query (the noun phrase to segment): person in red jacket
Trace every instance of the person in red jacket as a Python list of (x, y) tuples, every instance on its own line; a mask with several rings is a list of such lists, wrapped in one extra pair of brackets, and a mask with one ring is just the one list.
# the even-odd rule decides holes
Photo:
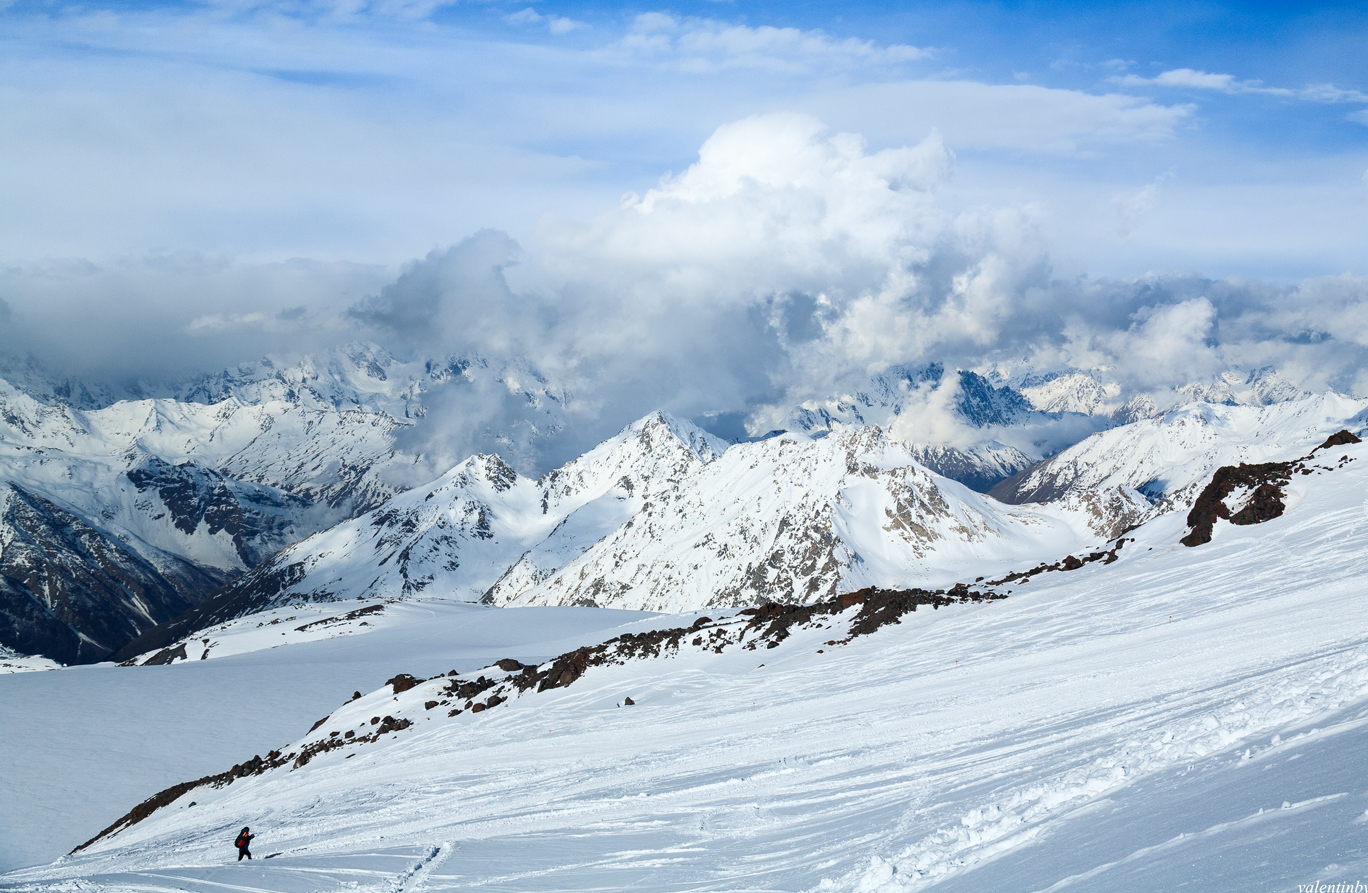
[(250, 827), (244, 827), (236, 839), (235, 844), (239, 851), (238, 862), (245, 856), (251, 861), (252, 857), (249, 848), (250, 841), (256, 836), (248, 832)]

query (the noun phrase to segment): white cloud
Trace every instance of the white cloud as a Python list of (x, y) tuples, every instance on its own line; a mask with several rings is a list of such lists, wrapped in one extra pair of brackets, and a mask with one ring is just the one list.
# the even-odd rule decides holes
[(709, 19), (679, 18), (656, 11), (637, 16), (630, 31), (618, 44), (623, 50), (685, 71), (704, 73), (734, 69), (755, 69), (783, 73), (799, 73), (854, 66), (889, 66), (927, 59), (933, 55), (931, 50), (902, 44), (880, 45), (872, 40), (834, 38), (819, 30), (802, 30), (790, 27), (740, 25)]
[(1208, 73), (1202, 71), (1184, 68), (1164, 72), (1149, 81), (1134, 76), (1124, 77), (1123, 82), (1128, 84), (1147, 83), (1162, 86), (1187, 87), (1232, 92), (1240, 87), (1233, 75)]
[[(832, 132), (809, 115), (776, 112), (717, 127), (686, 170), (594, 216), (549, 216), (524, 249), (504, 234), (489, 230), (411, 263), (385, 286), (384, 270), (304, 263), (250, 266), (196, 256), (162, 258), (116, 267), (81, 264), (0, 271), (0, 287), (12, 307), (0, 341), (115, 373), (237, 363), (267, 350), (303, 350), (364, 336), (425, 355), (473, 351), (498, 359), (525, 358), (573, 396), (567, 410), (589, 440), (659, 406), (688, 416), (724, 412), (765, 428), (796, 404), (849, 392), (892, 364), (937, 361), (970, 368), (1011, 361), (1105, 370), (1128, 393), (1202, 380), (1234, 364), (1276, 364), (1297, 382), (1354, 388), (1368, 362), (1368, 278), (1348, 277), (1309, 281), (1298, 287), (1155, 274), (1123, 282), (1057, 277), (1051, 272), (1040, 208), (1031, 204), (951, 212), (940, 197), (953, 175), (954, 159), (937, 132), (911, 144), (873, 150), (859, 134)], [(960, 442), (964, 433), (950, 411), (953, 385), (908, 395), (921, 410), (912, 438)], [(473, 406), (452, 404), (454, 424), (477, 409), (482, 426), (522, 413), (506, 395), (485, 394)], [(1130, 197), (1136, 209), (1155, 198), (1143, 189)], [(432, 427), (463, 446), (460, 430)]]
[(510, 24), (519, 26), (544, 24), (552, 34), (564, 34), (577, 29), (589, 27), (586, 23), (561, 16), (538, 14), (533, 7), (527, 7), (520, 11), (504, 16), (504, 21)]
[(1114, 197), (1111, 201), (1116, 208), (1119, 217), (1118, 236), (1125, 241), (1133, 235), (1138, 221), (1157, 205), (1160, 185), (1173, 177), (1173, 172), (1169, 171), (1157, 177), (1149, 183), (1137, 190)]
[(1213, 73), (1187, 68), (1167, 70), (1152, 78), (1144, 78), (1133, 74), (1115, 78), (1114, 82), (1126, 87), (1156, 86), (1208, 90), (1233, 94), (1241, 93), (1258, 94), (1291, 98), (1320, 103), (1368, 103), (1368, 94), (1358, 90), (1338, 88), (1331, 84), (1316, 84), (1297, 89), (1268, 86), (1258, 80), (1239, 80), (1232, 74)]
[(905, 80), (832, 87), (816, 91), (803, 105), (818, 116), (843, 126), (859, 125), (862, 131), (885, 140), (905, 140), (913, 137), (912, 128), (934, 126), (957, 148), (1062, 155), (1089, 155), (1106, 146), (1124, 143), (1157, 143), (1169, 140), (1194, 109), (1190, 104), (1162, 105), (1119, 93), (1097, 95), (1076, 91), (1021, 84), (998, 85), (962, 80)]

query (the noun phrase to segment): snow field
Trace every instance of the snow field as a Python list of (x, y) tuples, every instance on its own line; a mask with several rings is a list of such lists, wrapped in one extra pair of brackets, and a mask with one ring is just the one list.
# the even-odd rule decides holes
[[(817, 890), (892, 893), (934, 885), (983, 889), (1167, 889), (1190, 877), (1219, 879), (1226, 856), (1247, 853), (1261, 834), (1280, 859), (1240, 863), (1255, 889), (1279, 889), (1367, 864), (1361, 750), (1368, 707), (1368, 606), (1361, 581), (1368, 566), (1368, 462), (1293, 480), (1299, 500), (1282, 518), (1248, 528), (1219, 523), (1212, 543), (1192, 549), (1176, 545), (1183, 519), (1165, 516), (1135, 532), (1115, 564), (1038, 575), (1000, 602), (927, 610), (845, 646), (827, 646), (841, 624), (796, 632), (778, 648), (715, 654), (685, 647), (678, 656), (592, 669), (569, 688), (522, 696), (477, 715), (423, 711), (415, 725), (367, 746), (319, 754), (310, 764), (195, 792), (77, 858), (4, 876), (0, 884), (19, 889), (194, 890)], [(283, 668), (305, 648), (366, 649), (386, 674), (435, 672), (379, 631), (256, 653), (255, 659)], [(329, 721), (350, 724), (388, 701), (409, 717), (422, 687), (396, 696), (381, 688)], [(232, 833), (250, 823), (268, 860), (249, 866), (228, 865)], [(1368, 452), (1357, 444), (1321, 453), (1327, 466)], [(230, 666), (248, 655), (203, 663)]]
[[(106, 664), (0, 677), (0, 715), (5, 718), (0, 757), (0, 870), (51, 861), (87, 840), (145, 798), (170, 785), (216, 772), (301, 736), (315, 720), (334, 710), (356, 690), (371, 691), (400, 670), (430, 675), (453, 669), (473, 669), (505, 656), (538, 661), (574, 647), (583, 640), (611, 636), (614, 627), (647, 619), (642, 614), (577, 608), (502, 611), (434, 598), (385, 607), (374, 625), (339, 637), (329, 628), (300, 634), (293, 629), (311, 617), (336, 615), (365, 605), (356, 601), (254, 615), (230, 626), (203, 661), (191, 646), (191, 660), (171, 666), (123, 668)], [(295, 614), (300, 621), (256, 628), (257, 622)], [(298, 642), (277, 634), (283, 625)]]

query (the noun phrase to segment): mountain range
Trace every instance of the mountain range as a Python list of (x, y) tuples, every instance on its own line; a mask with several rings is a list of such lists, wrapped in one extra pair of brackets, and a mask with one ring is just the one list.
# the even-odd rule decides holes
[[(728, 445), (689, 421), (654, 412), (578, 458), (532, 479), (519, 472), (538, 442), (565, 429), (573, 397), (524, 362), (495, 363), (477, 356), (402, 361), (374, 344), (354, 344), (289, 363), (269, 358), (180, 383), (96, 387), (48, 377), (34, 364), (8, 361), (0, 387), (0, 568), (4, 581), (0, 644), (21, 653), (81, 662), (160, 648), (204, 626), (285, 602), (442, 592), (494, 604), (575, 604), (671, 610), (829, 597), (844, 587), (949, 583), (966, 560), (1005, 566), (1093, 547), (1150, 514), (1159, 498), (1194, 483), (1233, 440), (1219, 432), (1192, 448), (1210, 454), (1201, 469), (1174, 470), (1160, 461), (1139, 481), (1124, 457), (1146, 449), (1144, 431), (1184, 431), (1181, 410), (1117, 426), (1138, 404), (1093, 399), (1111, 392), (1098, 376), (1076, 372), (1014, 379), (931, 365), (888, 369), (848, 395), (792, 408), (788, 430)], [(434, 402), (481, 387), (494, 387), (522, 407), (510, 428), (483, 436), (501, 452), (472, 455), (435, 480), (422, 435)], [(1183, 394), (1223, 398), (1209, 412), (1250, 416), (1256, 439), (1282, 424), (1258, 405), (1318, 418), (1296, 434), (1333, 427), (1358, 412), (1346, 397), (1308, 398), (1266, 370), (1188, 388)], [(946, 387), (958, 422), (977, 438), (952, 444), (917, 442), (919, 397)], [(1092, 435), (1056, 454), (1049, 448), (1061, 431)], [(1271, 434), (1267, 453), (1296, 437)]]

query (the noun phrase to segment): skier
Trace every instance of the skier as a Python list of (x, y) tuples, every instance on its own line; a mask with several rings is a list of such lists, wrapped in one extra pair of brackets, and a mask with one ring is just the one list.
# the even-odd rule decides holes
[(245, 856), (250, 860), (253, 859), (249, 850), (250, 841), (256, 836), (248, 832), (250, 827), (244, 827), (236, 839), (235, 844), (239, 851), (238, 862)]

